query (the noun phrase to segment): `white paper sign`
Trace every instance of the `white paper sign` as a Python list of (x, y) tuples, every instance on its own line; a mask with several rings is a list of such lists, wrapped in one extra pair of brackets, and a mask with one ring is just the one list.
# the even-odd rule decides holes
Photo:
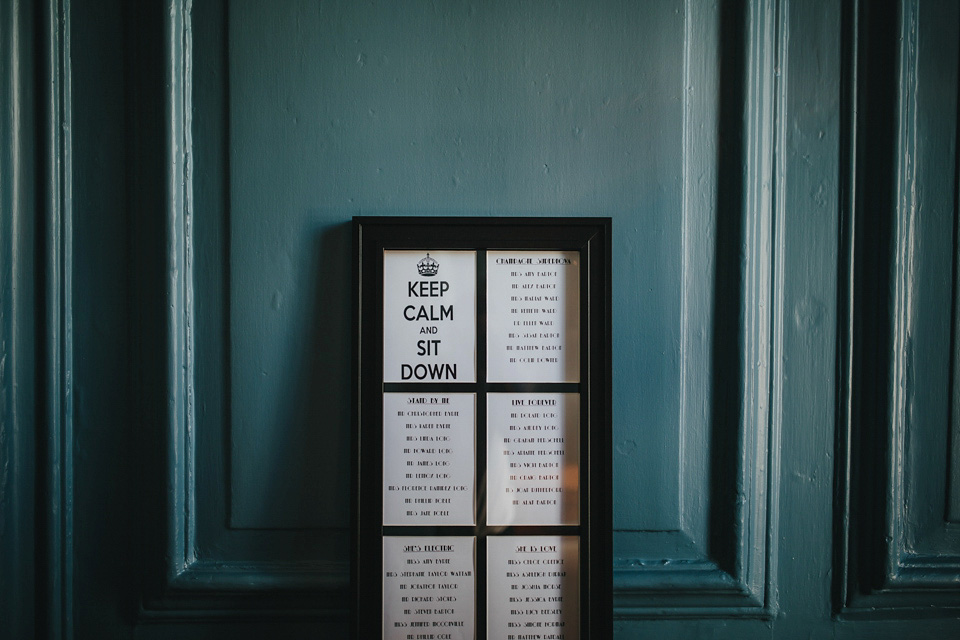
[(473, 525), (475, 521), (474, 495), (475, 425), (475, 393), (384, 393), (383, 398), (383, 525)]
[(384, 536), (383, 544), (383, 640), (409, 640), (419, 638), (432, 638), (436, 640), (475, 640), (475, 537), (396, 537)]
[(487, 523), (492, 525), (579, 525), (579, 431), (580, 403), (578, 393), (489, 393), (488, 397), (487, 428), (487, 486), (488, 506)]
[(383, 382), (474, 382), (476, 378), (476, 253), (472, 251), (427, 251), (385, 250), (384, 254), (383, 299), (384, 354), (383, 363)]
[(487, 540), (488, 593), (487, 606), (488, 637), (509, 640), (579, 640), (579, 538), (575, 536), (489, 536)]
[(488, 380), (492, 382), (579, 382), (579, 296), (580, 256), (578, 251), (488, 251), (487, 256), (487, 312)]

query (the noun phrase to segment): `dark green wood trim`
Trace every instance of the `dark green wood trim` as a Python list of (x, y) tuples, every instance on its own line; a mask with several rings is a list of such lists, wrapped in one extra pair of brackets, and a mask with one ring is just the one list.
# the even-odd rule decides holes
[(34, 507), (36, 496), (36, 401), (34, 380), (36, 373), (36, 285), (34, 267), (36, 256), (37, 171), (36, 142), (37, 127), (35, 87), (35, 35), (37, 12), (32, 4), (7, 2), (0, 5), (0, 102), (0, 577), (0, 638), (35, 638), (37, 609), (35, 572), (38, 565), (37, 525)]
[(191, 151), (190, 114), (190, 68), (192, 52), (191, 43), (190, 3), (185, 1), (170, 2), (163, 26), (165, 62), (164, 83), (167, 88), (164, 102), (165, 120), (168, 124), (166, 152), (167, 180), (166, 237), (169, 281), (167, 327), (168, 333), (168, 381), (170, 411), (167, 436), (169, 468), (168, 488), (172, 497), (167, 518), (168, 527), (167, 576), (172, 584), (194, 563), (195, 517), (193, 494), (195, 423), (192, 389), (193, 363), (190, 345), (193, 320), (193, 268), (190, 226), (192, 222), (192, 173), (189, 161)]
[[(942, 46), (957, 46), (957, 22), (937, 14), (948, 6), (917, 0), (902, 0), (893, 16), (878, 11), (868, 3), (854, 4), (851, 37), (856, 39), (849, 72), (855, 85), (848, 138), (853, 151), (844, 238), (849, 283), (841, 301), (841, 354), (837, 528), (839, 539), (836, 613), (844, 618), (956, 616), (960, 609), (960, 531), (949, 520), (949, 434), (957, 429), (949, 417), (955, 362), (939, 345), (950, 341), (945, 323), (927, 321), (934, 314), (952, 314), (956, 285), (957, 166), (956, 141), (958, 50), (942, 57)], [(945, 272), (953, 276), (944, 290), (938, 278), (922, 277), (924, 262), (944, 257)], [(953, 101), (953, 107), (933, 102), (928, 87), (944, 82)], [(939, 134), (952, 142), (949, 159), (933, 155)], [(943, 125), (950, 133), (934, 130), (933, 116), (954, 120)], [(936, 171), (949, 175), (950, 185), (937, 180)]]
[(848, 579), (850, 522), (846, 515), (851, 511), (851, 431), (853, 412), (851, 385), (854, 375), (854, 352), (852, 339), (855, 329), (853, 312), (854, 272), (854, 249), (853, 240), (856, 234), (856, 217), (854, 213), (857, 201), (858, 152), (857, 104), (859, 97), (859, 62), (860, 0), (849, 0), (843, 7), (841, 64), (840, 149), (838, 255), (837, 302), (837, 412), (835, 437), (834, 488), (834, 532), (833, 563), (836, 568), (832, 586), (832, 606), (834, 614), (839, 613), (847, 600), (850, 584)]
[(954, 202), (954, 238), (955, 258), (952, 275), (953, 289), (953, 315), (951, 325), (951, 345), (952, 357), (951, 366), (950, 403), (949, 474), (948, 478), (946, 518), (948, 522), (960, 525), (960, 127), (958, 127), (957, 139), (954, 144), (957, 149)]
[(50, 638), (69, 638), (73, 636), (74, 540), (73, 492), (74, 488), (72, 366), (72, 146), (70, 1), (55, 0), (43, 4), (41, 23), (41, 77), (46, 82), (40, 94), (44, 104), (38, 109), (45, 121), (41, 126), (41, 162), (43, 202), (41, 208), (43, 257), (40, 272), (43, 284), (40, 392), (40, 433), (44, 445), (37, 448), (41, 467), (39, 493), (44, 569), (40, 590), (41, 608), (39, 635)]
[(198, 560), (189, 565), (167, 584), (161, 595), (145, 600), (139, 615), (140, 622), (152, 624), (176, 621), (201, 620), (278, 620), (344, 621), (349, 615), (349, 584), (347, 563), (299, 564), (233, 561), (221, 562)]
[[(195, 378), (196, 330), (194, 297), (196, 293), (194, 202), (193, 92), (194, 72), (192, 1), (170, 0), (163, 9), (161, 75), (153, 80), (152, 93), (162, 98), (164, 134), (162, 178), (163, 206), (164, 272), (161, 278), (150, 274), (149, 281), (164, 282), (163, 338), (143, 355), (154, 363), (166, 389), (161, 418), (166, 465), (161, 489), (166, 501), (161, 519), (164, 532), (156, 541), (163, 545), (162, 562), (153, 566), (161, 575), (147, 583), (138, 617), (143, 623), (233, 619), (256, 620), (346, 620), (349, 616), (349, 557), (337, 562), (272, 562), (247, 558), (207, 559), (198, 553), (198, 499), (196, 477), (198, 430), (196, 404), (204, 400), (196, 396)], [(141, 241), (149, 241), (149, 231), (143, 231)], [(157, 176), (141, 176), (143, 180), (156, 181)], [(156, 391), (142, 389), (148, 396)], [(149, 17), (140, 20), (149, 25)]]
[[(773, 335), (774, 202), (772, 185), (776, 163), (775, 118), (779, 89), (777, 76), (788, 28), (783, 3), (752, 2), (742, 9), (729, 5), (712, 9), (695, 2), (686, 2), (685, 86), (694, 90), (685, 95), (684, 283), (691, 288), (684, 291), (684, 392), (680, 428), (706, 437), (710, 443), (710, 499), (685, 508), (696, 510), (710, 505), (705, 540), (694, 540), (689, 532), (668, 532), (701, 550), (697, 560), (650, 557), (617, 557), (614, 561), (614, 615), (616, 619), (707, 617), (773, 617), (777, 609), (771, 545), (776, 533), (778, 482), (778, 421), (772, 418), (771, 403), (777, 382), (773, 379), (777, 336)], [(698, 131), (701, 110), (712, 109), (705, 101), (719, 92), (721, 99), (714, 129), (706, 134), (735, 140), (719, 150), (722, 164), (709, 174), (717, 181), (704, 187), (698, 163), (716, 162), (701, 145), (717, 144)], [(719, 21), (720, 36), (715, 45), (728, 57), (720, 61), (720, 87), (710, 87), (713, 58), (697, 35), (712, 28), (712, 21)], [(716, 218), (703, 230), (703, 188), (716, 190), (716, 208), (708, 213)], [(712, 333), (724, 352), (704, 353), (695, 336)], [(704, 361), (713, 361), (713, 379), (697, 368)], [(708, 412), (698, 406), (705, 394), (712, 406)], [(704, 298), (713, 300), (713, 309), (699, 307)], [(697, 281), (713, 288), (708, 292), (696, 288)], [(684, 512), (684, 521), (692, 521), (698, 514)], [(715, 263), (704, 262), (703, 255), (715, 255)]]
[[(942, 446), (947, 440), (934, 441), (927, 438), (929, 426), (949, 433), (949, 421), (932, 425), (927, 417), (917, 420), (918, 410), (911, 407), (912, 403), (922, 403), (919, 386), (911, 369), (918, 364), (909, 360), (915, 336), (911, 335), (916, 318), (931, 313), (914, 301), (920, 288), (928, 286), (919, 276), (919, 255), (923, 244), (928, 258), (933, 252), (933, 228), (924, 225), (923, 218), (935, 215), (931, 210), (942, 202), (951, 222), (947, 235), (953, 236), (957, 214), (955, 207), (956, 183), (944, 193), (938, 192), (932, 177), (938, 158), (920, 156), (917, 150), (921, 139), (929, 143), (940, 132), (921, 128), (919, 121), (930, 112), (951, 113), (947, 105), (930, 103), (922, 88), (930, 81), (952, 85), (954, 140), (956, 136), (958, 69), (958, 49), (950, 51), (948, 68), (931, 69), (931, 46), (939, 59), (943, 46), (957, 45), (957, 16), (944, 20), (927, 18), (938, 7), (926, 0), (906, 0), (902, 3), (899, 102), (896, 233), (894, 267), (895, 271), (893, 365), (890, 393), (893, 401), (889, 507), (886, 533), (894, 538), (888, 553), (886, 589), (945, 589), (960, 596), (960, 531), (945, 521), (945, 503), (932, 505), (937, 512), (933, 522), (920, 522), (920, 516), (909, 511), (926, 511), (916, 494), (909, 491), (908, 483), (916, 483), (928, 470), (920, 467), (930, 462), (909, 457), (910, 446)], [(950, 309), (955, 283), (951, 283), (951, 295), (938, 300), (943, 309)], [(917, 549), (936, 538), (935, 550)], [(926, 406), (921, 409), (931, 416), (941, 407)], [(952, 167), (948, 176), (956, 180), (956, 167)], [(943, 417), (949, 415), (944, 397)], [(955, 152), (943, 165), (956, 160)], [(949, 254), (957, 254), (955, 244)], [(937, 493), (943, 499), (945, 490)]]

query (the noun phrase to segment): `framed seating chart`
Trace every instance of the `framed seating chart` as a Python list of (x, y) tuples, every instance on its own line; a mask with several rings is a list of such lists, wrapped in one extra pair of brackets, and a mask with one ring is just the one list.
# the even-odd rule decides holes
[(355, 265), (355, 531), (354, 584), (357, 637), (391, 640), (520, 639), (579, 640), (612, 636), (611, 394), (611, 230), (609, 218), (526, 218), (358, 217), (354, 219)]

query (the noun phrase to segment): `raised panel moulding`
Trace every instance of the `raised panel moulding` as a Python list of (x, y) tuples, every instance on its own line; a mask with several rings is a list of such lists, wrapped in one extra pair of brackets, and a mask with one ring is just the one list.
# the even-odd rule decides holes
[[(947, 493), (947, 521), (960, 525), (960, 287), (957, 282), (960, 277), (960, 212), (955, 207), (953, 212), (955, 233), (953, 239), (953, 250), (954, 258), (952, 283), (953, 295), (951, 331), (951, 361), (950, 378), (952, 382), (949, 413), (950, 419), (949, 428), (949, 471)], [(960, 109), (958, 109), (954, 123), (958, 133), (956, 144), (960, 147)], [(960, 203), (960, 179), (956, 179), (954, 184), (955, 202)], [(957, 177), (960, 166), (956, 166), (954, 173)]]
[[(773, 326), (773, 203), (774, 123), (777, 84), (773, 65), (785, 38), (787, 15), (774, 3), (751, 2), (744, 8), (712, 7), (693, 1), (686, 3), (684, 40), (683, 329), (680, 427), (682, 444), (680, 529), (671, 531), (615, 530), (617, 556), (614, 561), (614, 615), (619, 619), (658, 617), (770, 617), (777, 611), (769, 568), (775, 517), (769, 511), (770, 495), (777, 494), (775, 453), (771, 446), (779, 423), (771, 418)], [(739, 133), (720, 149), (719, 130)], [(722, 57), (719, 75), (713, 50), (738, 53)]]
[(44, 88), (38, 87), (37, 101), (45, 104), (37, 112), (47, 116), (47, 121), (39, 124), (43, 160), (41, 182), (46, 202), (37, 209), (46, 212), (38, 233), (44, 234), (42, 264), (37, 271), (43, 275), (42, 307), (46, 313), (42, 324), (46, 332), (40, 340), (46, 347), (40, 365), (45, 374), (39, 385), (44, 391), (37, 407), (46, 417), (37, 423), (45, 426), (37, 434), (37, 442), (46, 441), (44, 458), (38, 458), (41, 470), (36, 476), (46, 489), (38, 497), (38, 522), (44, 546), (36, 549), (37, 559), (48, 570), (44, 583), (38, 586), (38, 598), (44, 605), (35, 612), (52, 636), (72, 637), (74, 626), (74, 497), (73, 358), (73, 185), (71, 51), (71, 9), (68, 0), (53, 1), (42, 3), (38, 10), (37, 47), (49, 81)]
[[(139, 616), (142, 621), (257, 618), (344, 619), (349, 616), (349, 559), (324, 561), (262, 559), (252, 554), (257, 542), (224, 546), (226, 556), (214, 559), (202, 557), (203, 541), (198, 527), (197, 446), (197, 405), (195, 377), (196, 330), (194, 300), (196, 269), (193, 253), (195, 227), (193, 217), (194, 195), (194, 151), (192, 134), (194, 107), (192, 102), (194, 33), (191, 1), (178, 0), (164, 13), (163, 52), (166, 121), (166, 212), (165, 227), (166, 259), (163, 297), (170, 303), (163, 321), (167, 344), (155, 345), (147, 357), (162, 359), (166, 378), (165, 416), (166, 464), (163, 490), (168, 499), (164, 514), (165, 532), (150, 540), (165, 540), (166, 549), (150, 551), (149, 556), (163, 556), (162, 575), (153, 576), (142, 596)], [(159, 347), (166, 350), (163, 354), (155, 353)]]
[[(953, 382), (951, 390), (949, 435), (950, 449), (947, 507), (947, 521), (960, 525), (960, 289), (957, 285), (957, 280), (960, 273), (960, 227), (958, 223), (954, 241), (954, 252), (956, 261), (954, 265), (953, 280), (953, 316), (951, 341), (952, 345), (952, 356), (950, 376)], [(955, 185), (960, 190), (960, 181)], [(960, 192), (958, 190), (958, 201), (960, 201)], [(954, 215), (959, 215), (955, 210)]]
[[(864, 160), (853, 165), (847, 255), (851, 286), (846, 295), (847, 317), (841, 333), (842, 382), (848, 396), (841, 398), (837, 522), (842, 545), (838, 550), (837, 610), (844, 616), (871, 616), (909, 613), (917, 615), (955, 615), (960, 608), (960, 532), (955, 525), (955, 475), (956, 412), (956, 292), (957, 166), (958, 8), (951, 4), (906, 0), (900, 4), (900, 22), (895, 27), (864, 5), (857, 13), (853, 27), (860, 39), (849, 65), (858, 75), (855, 105), (862, 105), (861, 113), (850, 112), (852, 153)], [(888, 132), (875, 138), (855, 136), (857, 129)], [(883, 174), (894, 177), (890, 186), (873, 187)], [(875, 55), (880, 47), (889, 47), (890, 54)], [(952, 58), (941, 54), (952, 46)]]

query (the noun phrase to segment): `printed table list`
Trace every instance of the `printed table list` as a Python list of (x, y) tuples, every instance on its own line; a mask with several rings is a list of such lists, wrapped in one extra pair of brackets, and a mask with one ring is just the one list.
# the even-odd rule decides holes
[(489, 251), (487, 255), (488, 381), (496, 382), (579, 382), (579, 300), (580, 256), (578, 251)]
[(509, 640), (577, 640), (579, 636), (579, 538), (575, 536), (490, 536), (488, 540), (487, 569), (488, 599), (487, 608), (488, 637)]
[(487, 454), (488, 464), (488, 525), (579, 525), (579, 393), (489, 393), (488, 398)]
[(383, 401), (383, 525), (474, 525), (475, 395), (470, 393), (426, 394), (400, 393), (384, 393)]
[(400, 537), (385, 536), (383, 542), (383, 640), (475, 640), (475, 538), (450, 536)]

